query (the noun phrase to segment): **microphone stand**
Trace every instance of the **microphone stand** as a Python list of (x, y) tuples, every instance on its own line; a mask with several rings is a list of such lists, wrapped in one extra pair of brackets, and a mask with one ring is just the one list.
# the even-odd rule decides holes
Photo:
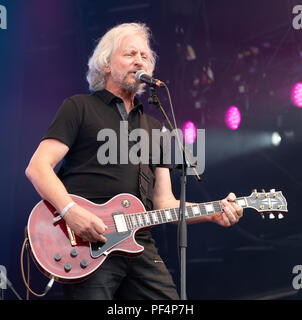
[[(182, 172), (181, 186), (180, 203), (179, 211), (178, 232), (178, 246), (180, 258), (180, 288), (180, 300), (187, 300), (186, 287), (186, 259), (187, 237), (187, 225), (185, 217), (186, 205), (186, 195), (187, 173), (187, 167), (194, 167), (194, 165), (191, 165), (187, 158), (187, 154), (184, 147), (178, 139), (179, 146), (182, 151), (183, 156), (183, 160), (181, 168)], [(150, 93), (148, 101), (149, 104), (153, 104), (160, 109), (164, 117), (167, 121), (172, 132), (173, 131), (173, 127), (158, 97), (154, 86), (150, 86)], [(197, 179), (200, 180), (200, 178), (196, 172)], [(172, 109), (172, 102), (171, 107)], [(179, 169), (178, 167), (175, 168)]]

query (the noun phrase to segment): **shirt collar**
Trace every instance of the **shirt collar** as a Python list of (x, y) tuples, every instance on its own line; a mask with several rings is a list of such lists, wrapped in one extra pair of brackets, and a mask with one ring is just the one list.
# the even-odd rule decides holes
[[(102, 90), (100, 90), (93, 93), (98, 96), (104, 103), (108, 105), (112, 105), (116, 106), (116, 102), (123, 102), (122, 99), (119, 98), (109, 91), (105, 89)], [(142, 112), (143, 114), (143, 106), (140, 100), (136, 97), (134, 97), (134, 108), (136, 108)]]

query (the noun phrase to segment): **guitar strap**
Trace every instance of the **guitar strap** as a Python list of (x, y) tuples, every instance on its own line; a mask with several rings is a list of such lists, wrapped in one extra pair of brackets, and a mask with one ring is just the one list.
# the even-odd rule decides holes
[[(138, 179), (139, 187), (139, 191), (141, 199), (144, 205), (147, 210), (152, 210), (153, 208), (152, 198), (153, 194), (153, 189), (155, 181), (154, 169), (148, 164), (144, 164), (140, 162), (139, 165), (139, 175)], [(150, 163), (150, 151), (152, 147), (152, 142), (150, 138), (152, 137), (152, 131), (149, 125), (148, 120), (145, 114), (139, 109), (140, 117), (140, 128), (145, 130), (148, 132), (149, 140), (149, 152), (148, 159)], [(116, 103), (117, 107), (120, 113), (123, 120), (127, 122), (127, 113), (125, 108), (124, 103)], [(131, 126), (128, 122), (129, 133), (132, 129)]]

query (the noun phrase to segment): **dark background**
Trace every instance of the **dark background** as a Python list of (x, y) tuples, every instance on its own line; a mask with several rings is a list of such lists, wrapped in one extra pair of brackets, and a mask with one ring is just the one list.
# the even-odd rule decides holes
[[(209, 223), (188, 226), (187, 270), (187, 293), (189, 299), (301, 299), (301, 291), (292, 289), (293, 267), (302, 263), (302, 222), (300, 206), (302, 179), (300, 166), (302, 162), (301, 149), (302, 135), (301, 130), (302, 110), (294, 106), (291, 100), (291, 89), (295, 83), (301, 81), (302, 59), (302, 30), (294, 30), (292, 9), (299, 1), (277, 0), (176, 0), (115, 0), (111, 1), (91, 0), (46, 0), (8, 1), (0, 0), (0, 4), (5, 5), (8, 12), (8, 30), (0, 30), (0, 109), (1, 165), (0, 264), (7, 268), (8, 277), (23, 299), (25, 292), (20, 270), (20, 252), (29, 213), (40, 198), (23, 173), (42, 136), (65, 97), (80, 93), (88, 93), (88, 84), (85, 79), (88, 59), (98, 40), (110, 27), (123, 22), (141, 21), (150, 26), (153, 34), (153, 47), (159, 56), (155, 76), (168, 84), (171, 93), (179, 128), (188, 120), (194, 121), (197, 127), (206, 129), (206, 166), (200, 183), (193, 176), (188, 179), (187, 201), (205, 202), (221, 199), (231, 191), (240, 196), (250, 195), (252, 189), (281, 190), (287, 199), (289, 212), (282, 220), (262, 220), (255, 210), (246, 209), (244, 216), (236, 226), (224, 228)], [(153, 230), (160, 251), (179, 287), (176, 226), (164, 225)], [(238, 131), (230, 131), (224, 123), (225, 112), (230, 105), (236, 105), (241, 111), (242, 121)], [(48, 281), (32, 264), (31, 278), (32, 288), (41, 293)], [(283, 138), (279, 147), (271, 146), (269, 139), (273, 131), (278, 131)], [(60, 284), (56, 284), (45, 299), (62, 299)], [(172, 177), (175, 196), (180, 194), (179, 173), (173, 172)], [(161, 120), (161, 115), (146, 103), (148, 96), (143, 95), (147, 111)], [(161, 91), (159, 95), (166, 110), (171, 117), (166, 93)], [(11, 290), (4, 290), (1, 295), (6, 299), (17, 299)], [(191, 46), (195, 53), (192, 60), (187, 54), (187, 46)], [(211, 67), (214, 79), (204, 71)]]

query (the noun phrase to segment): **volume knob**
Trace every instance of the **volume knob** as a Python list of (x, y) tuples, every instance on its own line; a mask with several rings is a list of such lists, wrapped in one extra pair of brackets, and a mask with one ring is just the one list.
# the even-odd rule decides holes
[(71, 257), (76, 257), (78, 255), (78, 251), (76, 249), (72, 249), (70, 253)]
[(88, 261), (84, 259), (80, 262), (80, 265), (83, 269), (87, 267), (88, 265)]
[(72, 269), (72, 267), (71, 263), (67, 262), (64, 266), (65, 271), (68, 272)]
[(54, 260), (58, 262), (60, 261), (62, 257), (60, 253), (56, 253), (54, 256)]

